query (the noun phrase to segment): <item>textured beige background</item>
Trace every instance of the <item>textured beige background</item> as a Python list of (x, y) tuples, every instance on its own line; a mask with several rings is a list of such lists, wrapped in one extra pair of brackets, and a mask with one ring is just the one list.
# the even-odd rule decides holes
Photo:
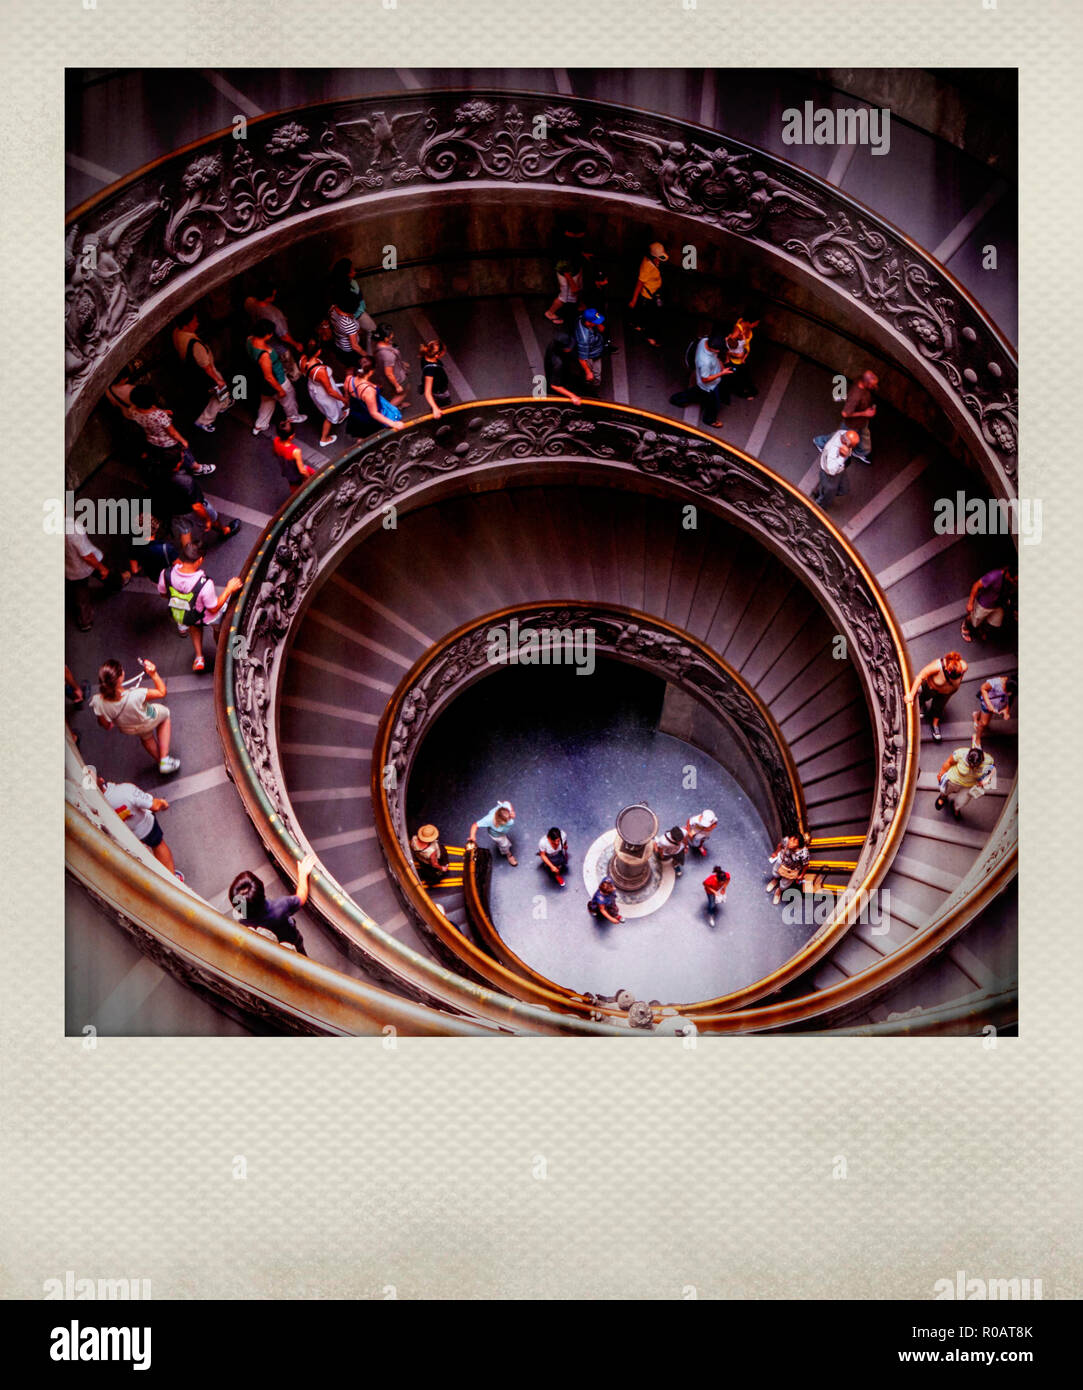
[[(0, 20), (4, 386), (3, 707), (0, 741), (4, 817), (3, 1114), (2, 1292), (40, 1298), (43, 1280), (64, 1275), (151, 1278), (155, 1297), (357, 1295), (597, 1298), (701, 1296), (930, 1297), (935, 1279), (968, 1274), (1043, 1278), (1045, 1296), (1079, 1296), (1079, 919), (1074, 902), (1039, 881), (1065, 828), (1078, 754), (1059, 766), (1048, 757), (1064, 705), (1039, 647), (1058, 633), (1076, 643), (1079, 622), (1054, 603), (1071, 566), (1079, 594), (1077, 368), (1081, 6), (1069, 0), (897, 0), (761, 0), (745, 5), (704, 0), (687, 13), (679, 0), (402, 0), (389, 12), (375, 0), (97, 0), (6, 0)], [(678, 1041), (402, 1041), (390, 1052), (377, 1041), (104, 1040), (91, 1052), (63, 1034), (60, 541), (40, 532), (42, 497), (62, 490), (63, 66), (349, 64), (380, 65), (1021, 65), (1022, 114), (1022, 340), (1025, 411), (1023, 490), (1045, 499), (1046, 542), (1024, 550), (1024, 719), (1023, 1036), (986, 1050), (978, 1040), (715, 1040), (686, 1051)], [(232, 1178), (234, 1156), (247, 1159), (247, 1179)], [(831, 1178), (837, 1156), (847, 1159), (848, 1178)]]

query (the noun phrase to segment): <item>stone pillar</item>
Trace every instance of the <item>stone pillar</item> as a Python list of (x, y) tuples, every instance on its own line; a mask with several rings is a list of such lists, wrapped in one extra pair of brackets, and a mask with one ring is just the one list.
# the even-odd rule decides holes
[(618, 889), (633, 891), (643, 886), (650, 879), (653, 841), (658, 829), (658, 818), (650, 808), (643, 804), (633, 804), (622, 809), (616, 819), (617, 838), (609, 867), (609, 875)]

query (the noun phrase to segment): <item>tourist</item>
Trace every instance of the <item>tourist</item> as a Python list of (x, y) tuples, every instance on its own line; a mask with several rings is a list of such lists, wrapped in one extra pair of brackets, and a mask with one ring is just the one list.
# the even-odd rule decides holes
[(583, 262), (577, 254), (559, 259), (556, 265), (556, 274), (558, 287), (556, 297), (546, 313), (546, 317), (552, 322), (559, 325), (566, 325), (576, 314), (580, 306), (583, 284)]
[(274, 326), (268, 319), (262, 319), (254, 326), (252, 334), (246, 339), (246, 353), (259, 369), (257, 378), (260, 392), (260, 404), (252, 432), (253, 436), (262, 434), (271, 422), (276, 404), (280, 405), (289, 419), (295, 424), (304, 422), (308, 416), (300, 412), (294, 386), (288, 379), (282, 358), (274, 343)]
[(254, 325), (265, 319), (273, 325), (274, 335), (274, 346), (280, 355), (289, 380), (295, 382), (300, 378), (302, 371), (295, 358), (303, 352), (302, 344), (290, 334), (287, 318), (276, 302), (278, 288), (271, 280), (263, 280), (256, 288), (255, 293), (244, 300), (244, 309)]
[(139, 737), (145, 749), (157, 763), (161, 775), (173, 773), (180, 769), (180, 760), (170, 755), (171, 727), (170, 710), (163, 704), (150, 702), (149, 696), (160, 702), (168, 692), (153, 662), (140, 659), (142, 670), (152, 681), (152, 689), (127, 683), (120, 662), (110, 658), (99, 669), (99, 690), (90, 700), (101, 727), (111, 730), (115, 727), (125, 734)]
[(816, 436), (812, 442), (820, 449), (819, 466), (820, 470), (818, 482), (811, 495), (813, 501), (826, 510), (837, 497), (848, 493), (849, 489), (845, 476), (845, 471), (852, 453), (859, 442), (859, 436), (856, 431), (844, 428), (837, 431), (831, 436)]
[(599, 916), (611, 923), (616, 924), (622, 923), (624, 919), (619, 910), (616, 889), (613, 881), (606, 876), (601, 881), (597, 889), (588, 902), (588, 911), (594, 916)]
[(797, 888), (807, 872), (811, 856), (807, 836), (795, 833), (782, 838), (770, 860), (772, 870), (764, 891), (773, 895), (773, 903), (777, 905), (780, 901), (782, 888)]
[(988, 572), (975, 581), (968, 598), (966, 612), (961, 628), (961, 635), (965, 641), (971, 642), (975, 636), (982, 641), (987, 641), (990, 630), (998, 630), (1002, 627), (1006, 614), (1011, 611), (1016, 592), (1017, 582), (1009, 567), (1002, 567)]
[(518, 862), (514, 854), (510, 833), (515, 826), (515, 812), (511, 802), (501, 800), (483, 817), (472, 825), (467, 842), (468, 846), (475, 845), (479, 828), (487, 830), (491, 839), (501, 855), (505, 857), (511, 866), (516, 866)]
[(270, 900), (267, 899), (263, 881), (253, 871), (244, 871), (233, 880), (229, 890), (229, 897), (235, 918), (256, 930), (269, 931), (281, 945), (292, 948), (302, 955), (307, 955), (302, 938), (292, 917), (308, 901), (310, 874), (316, 862), (316, 855), (310, 852), (297, 863), (297, 893)]
[(308, 339), (299, 364), (307, 380), (309, 397), (323, 418), (319, 447), (327, 447), (338, 439), (332, 429), (346, 419), (348, 403), (341, 386), (336, 383), (329, 367), (323, 360), (321, 347), (316, 338)]
[(438, 339), (433, 339), (420, 345), (420, 366), (422, 381), (422, 395), (435, 419), (441, 418), (442, 408), (450, 404), (451, 399), (447, 372), (441, 362), (446, 353), (445, 345)]
[(879, 383), (875, 372), (866, 369), (850, 388), (842, 407), (841, 414), (843, 428), (850, 428), (859, 432), (860, 451), (855, 454), (863, 463), (871, 464), (871, 437), (870, 422), (878, 410), (872, 395)]
[(669, 259), (662, 243), (652, 242), (642, 260), (629, 306), (634, 312), (632, 324), (635, 331), (645, 333), (648, 344), (656, 348), (659, 344), (662, 304), (662, 277), (661, 266)]
[(184, 546), (179, 557), (167, 571), (163, 569), (158, 581), (158, 591), (169, 598), (169, 610), (181, 634), (188, 633), (192, 641), (195, 655), (191, 670), (200, 674), (205, 668), (203, 653), (203, 629), (219, 621), (229, 598), (242, 587), (240, 577), (231, 577), (219, 596), (213, 582), (203, 570), (204, 556), (201, 548), (193, 544)]
[(544, 361), (547, 395), (561, 395), (577, 407), (583, 403), (578, 392), (586, 382), (575, 352), (575, 341), (567, 331), (555, 334), (546, 351)]
[(107, 802), (134, 834), (166, 869), (183, 882), (185, 877), (176, 867), (172, 851), (166, 842), (156, 814), (169, 808), (169, 802), (162, 798), (155, 797), (129, 782), (121, 783), (108, 782), (99, 774), (97, 781), (99, 789)]
[(152, 388), (145, 384), (132, 388), (130, 395), (131, 408), (129, 417), (144, 433), (150, 461), (164, 471), (172, 472), (178, 468), (194, 476), (211, 475), (215, 470), (215, 464), (198, 464), (190, 453), (187, 439), (173, 425), (173, 413), (159, 404)]
[(957, 748), (945, 761), (938, 772), (939, 795), (935, 802), (935, 809), (939, 810), (950, 804), (955, 820), (962, 820), (962, 808), (970, 801), (996, 788), (996, 771), (993, 757), (981, 748), (981, 732), (976, 727), (970, 746)]
[(703, 885), (706, 895), (706, 902), (708, 919), (710, 926), (714, 927), (716, 923), (716, 915), (718, 908), (724, 904), (731, 875), (722, 869), (721, 865), (714, 865), (711, 873), (703, 881)]
[(670, 397), (670, 403), (681, 406), (699, 403), (701, 407), (701, 424), (712, 428), (716, 423), (719, 411), (723, 403), (724, 388), (722, 383), (726, 377), (732, 375), (732, 369), (724, 364), (721, 355), (725, 350), (725, 337), (720, 334), (713, 334), (696, 340), (694, 350), (691, 343), (685, 357), (694, 373), (694, 384)]
[(554, 826), (549, 829), (539, 842), (538, 854), (543, 868), (551, 874), (560, 888), (565, 887), (565, 876), (569, 862), (568, 845), (567, 840), (560, 828)]
[(728, 382), (729, 389), (745, 399), (755, 398), (758, 393), (757, 388), (751, 382), (748, 365), (754, 329), (759, 325), (759, 319), (752, 319), (745, 317), (738, 317), (730, 333), (726, 337), (726, 351), (725, 364), (731, 368), (733, 378)]
[(216, 508), (208, 501), (195, 479), (178, 468), (159, 487), (155, 507), (171, 518), (172, 532), (179, 547), (200, 540), (210, 532), (215, 532), (227, 540), (238, 532), (241, 524), (237, 518), (223, 520)]
[(373, 355), (375, 366), (374, 379), (380, 391), (393, 406), (401, 407), (407, 396), (406, 383), (409, 369), (394, 341), (395, 335), (392, 325), (385, 323), (378, 326), (373, 337), (374, 348)]
[(422, 882), (428, 886), (434, 886), (440, 883), (448, 872), (448, 854), (440, 842), (438, 828), (430, 823), (421, 826), (415, 835), (410, 838), (410, 845), (415, 867)]
[(354, 438), (364, 438), (386, 428), (401, 430), (405, 427), (398, 408), (390, 404), (381, 394), (375, 380), (375, 365), (372, 358), (363, 355), (358, 365), (347, 372), (343, 387), (349, 406), (349, 412), (346, 423), (347, 433)]
[(333, 306), (349, 306), (350, 316), (354, 318), (365, 339), (357, 350), (371, 356), (372, 338), (377, 326), (372, 316), (368, 313), (365, 301), (361, 293), (357, 269), (350, 257), (343, 257), (337, 261), (330, 272), (327, 302)]
[(304, 462), (299, 442), (295, 436), (295, 427), (290, 420), (279, 421), (273, 443), (273, 448), (283, 475), (290, 488), (291, 493), (304, 484), (308, 478), (314, 475), (316, 470)]
[(704, 857), (707, 855), (707, 843), (710, 835), (718, 822), (715, 814), (711, 809), (706, 809), (687, 820), (684, 829), (684, 836), (688, 847), (691, 851)]
[(133, 575), (142, 574), (156, 586), (162, 572), (176, 560), (178, 553), (176, 546), (162, 534), (162, 523), (157, 516), (140, 513), (137, 519), (140, 534), (147, 534), (150, 538), (143, 544), (130, 543), (126, 567), (121, 576), (123, 582), (127, 583)]
[(674, 826), (662, 836), (655, 839), (654, 848), (655, 856), (663, 867), (668, 863), (672, 868), (677, 879), (682, 875), (686, 852), (685, 831), (679, 826)]
[(233, 400), (224, 377), (217, 368), (212, 350), (199, 335), (199, 314), (193, 309), (188, 309), (175, 320), (172, 336), (173, 346), (194, 381), (194, 394), (200, 399), (209, 391), (205, 404), (193, 423), (207, 434), (215, 431), (214, 421), (219, 414), (232, 406)]
[(361, 308), (361, 297), (354, 291), (344, 288), (337, 294), (330, 307), (328, 317), (334, 349), (341, 363), (348, 368), (355, 366), (361, 357), (369, 353), (372, 333), (366, 333), (362, 343)]
[(932, 739), (941, 742), (940, 722), (947, 704), (953, 694), (957, 692), (969, 667), (959, 652), (950, 652), (942, 657), (929, 663), (918, 672), (906, 695), (907, 701), (912, 704), (917, 698), (922, 717), (930, 723)]
[(981, 685), (978, 697), (979, 709), (974, 715), (975, 728), (979, 735), (983, 734), (994, 716), (1007, 721), (1012, 715), (1015, 701), (1018, 691), (1017, 679), (1010, 676), (998, 676), (986, 681)]
[(605, 324), (605, 317), (597, 309), (587, 309), (578, 319), (575, 332), (575, 337), (578, 359), (587, 384), (600, 388), (603, 374), (602, 365), (606, 344), (606, 340), (602, 331)]
[(65, 520), (65, 587), (69, 611), (80, 631), (89, 631), (93, 621), (93, 607), (90, 589), (91, 576), (96, 574), (103, 582), (107, 580), (110, 572), (103, 559), (103, 553), (88, 537), (84, 524), (73, 517)]

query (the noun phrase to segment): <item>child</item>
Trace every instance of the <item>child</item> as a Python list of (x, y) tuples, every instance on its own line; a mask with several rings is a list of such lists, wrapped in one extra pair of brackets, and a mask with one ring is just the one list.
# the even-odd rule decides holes
[(292, 493), (317, 471), (304, 462), (299, 444), (295, 438), (295, 425), (288, 419), (283, 419), (277, 426), (273, 447), (283, 475), (289, 486)]
[(163, 570), (158, 581), (158, 593), (169, 595), (169, 609), (181, 634), (190, 633), (195, 653), (192, 669), (197, 674), (205, 669), (203, 654), (203, 628), (217, 622), (230, 598), (242, 586), (239, 577), (231, 578), (219, 597), (213, 583), (203, 571), (203, 552), (197, 545), (189, 544), (181, 551), (181, 556), (167, 571)]
[(725, 902), (726, 894), (731, 875), (722, 869), (720, 865), (714, 865), (710, 875), (702, 881), (706, 893), (708, 918), (710, 926), (715, 927), (717, 909)]

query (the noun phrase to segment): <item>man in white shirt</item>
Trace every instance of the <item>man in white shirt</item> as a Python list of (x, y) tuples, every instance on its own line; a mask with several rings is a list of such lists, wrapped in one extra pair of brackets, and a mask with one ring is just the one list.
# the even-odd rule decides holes
[(92, 625), (93, 611), (89, 586), (91, 576), (96, 573), (104, 581), (110, 572), (103, 562), (102, 552), (90, 541), (82, 524), (70, 517), (66, 521), (65, 548), (65, 584), (71, 610), (80, 631), (88, 631)]
[(845, 469), (853, 449), (861, 440), (856, 431), (842, 428), (829, 437), (819, 436), (813, 441), (821, 450), (819, 462), (820, 476), (816, 487), (812, 494), (812, 500), (825, 509), (839, 496), (849, 491), (845, 481)]

